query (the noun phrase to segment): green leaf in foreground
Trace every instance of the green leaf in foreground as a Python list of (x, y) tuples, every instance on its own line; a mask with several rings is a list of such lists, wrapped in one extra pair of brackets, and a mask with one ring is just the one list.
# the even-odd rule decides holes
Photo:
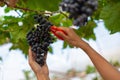
[(87, 25), (79, 28), (80, 29), (76, 30), (76, 32), (79, 36), (84, 38), (88, 40), (91, 39), (96, 40), (96, 38), (94, 32), (94, 28), (96, 27), (96, 23), (93, 21), (89, 21)]
[(120, 2), (119, 2), (115, 4), (110, 4), (104, 7), (101, 13), (101, 16), (100, 17), (104, 20), (105, 24), (105, 27), (109, 30), (111, 34), (118, 32), (120, 32), (120, 11), (119, 6), (120, 8)]

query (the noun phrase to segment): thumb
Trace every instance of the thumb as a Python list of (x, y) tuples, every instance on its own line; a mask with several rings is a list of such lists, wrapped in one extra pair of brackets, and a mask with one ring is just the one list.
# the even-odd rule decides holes
[(64, 33), (60, 31), (56, 31), (56, 34), (63, 38), (63, 39), (67, 39), (67, 35)]

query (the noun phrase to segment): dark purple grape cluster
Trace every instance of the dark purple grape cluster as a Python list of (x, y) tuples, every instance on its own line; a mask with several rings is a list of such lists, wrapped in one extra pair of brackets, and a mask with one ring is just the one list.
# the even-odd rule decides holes
[(32, 28), (27, 34), (26, 38), (27, 38), (28, 43), (31, 47), (31, 49), (35, 54), (36, 52), (36, 57), (35, 55), (36, 59), (35, 57), (37, 63), (41, 66), (43, 66), (45, 63), (45, 57), (46, 55), (50, 44), (53, 43), (54, 37), (51, 35), (50, 30), (51, 25), (52, 26), (51, 22), (49, 22), (46, 18), (41, 15), (35, 15), (34, 18), (36, 22), (37, 26)]
[(61, 7), (63, 11), (65, 11), (69, 13), (69, 18), (74, 20), (73, 23), (75, 26), (84, 26), (88, 21), (88, 17), (92, 15), (95, 10), (97, 9), (98, 5), (98, 0), (62, 0), (61, 4), (60, 2), (60, 7)]

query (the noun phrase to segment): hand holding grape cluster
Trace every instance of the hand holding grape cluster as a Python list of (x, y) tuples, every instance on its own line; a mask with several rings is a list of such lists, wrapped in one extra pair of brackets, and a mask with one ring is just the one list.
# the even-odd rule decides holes
[(88, 19), (88, 17), (92, 15), (95, 10), (97, 9), (98, 5), (98, 0), (64, 0), (60, 3), (60, 7), (61, 7), (63, 11), (65, 11), (69, 13), (69, 18), (74, 20), (73, 23), (75, 26), (83, 26), (87, 23)]

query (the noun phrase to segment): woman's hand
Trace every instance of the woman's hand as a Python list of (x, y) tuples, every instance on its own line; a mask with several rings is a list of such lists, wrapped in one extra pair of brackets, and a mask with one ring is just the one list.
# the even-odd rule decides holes
[[(86, 53), (93, 63), (100, 74), (104, 80), (120, 80), (120, 72), (115, 68), (103, 57), (97, 52), (88, 44), (84, 41), (75, 33), (73, 29), (69, 28), (67, 28), (61, 27), (62, 31), (63, 29), (66, 34), (62, 33), (64, 32), (56, 31), (56, 34), (60, 36), (66, 41), (70, 44), (74, 46), (82, 48)], [(104, 64), (104, 68), (103, 66)]]
[(82, 48), (84, 47), (84, 44), (88, 44), (80, 38), (74, 31), (72, 28), (60, 27), (66, 34), (62, 33), (64, 32), (56, 31), (56, 34), (63, 38), (63, 39), (71, 45), (74, 46)]
[(46, 63), (46, 59), (47, 55), (45, 57), (45, 64), (41, 67), (35, 60), (35, 55), (36, 57), (35, 52), (34, 54), (31, 50), (31, 48), (29, 48), (29, 55), (28, 56), (29, 60), (28, 58), (29, 64), (37, 77), (38, 80), (49, 80), (49, 72), (48, 67)]

